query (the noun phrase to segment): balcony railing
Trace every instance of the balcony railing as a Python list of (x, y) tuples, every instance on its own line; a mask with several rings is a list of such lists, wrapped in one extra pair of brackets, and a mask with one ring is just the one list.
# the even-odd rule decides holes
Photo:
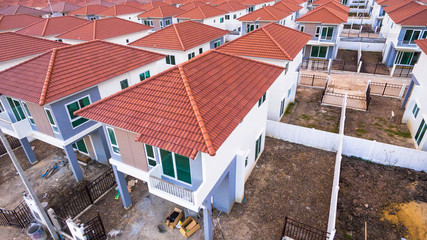
[(8, 134), (19, 139), (26, 137), (31, 133), (32, 129), (30, 124), (28, 120), (26, 119), (16, 122), (13, 123), (10, 118), (6, 111), (5, 111), (1, 113), (0, 114), (0, 127), (4, 130), (6, 134)]
[(158, 190), (162, 192), (173, 196), (190, 203), (193, 204), (195, 203), (194, 198), (194, 192), (183, 187), (177, 185), (168, 181), (161, 179), (161, 167), (162, 166), (158, 165), (150, 171), (149, 181), (150, 183), (150, 187), (154, 189)]

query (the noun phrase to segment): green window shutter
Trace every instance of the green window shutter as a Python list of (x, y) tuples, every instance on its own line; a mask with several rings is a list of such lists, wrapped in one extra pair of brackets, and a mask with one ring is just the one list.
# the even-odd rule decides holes
[(166, 57), (166, 64), (171, 64), (170, 59), (170, 55)]
[(145, 144), (146, 149), (146, 153), (148, 157), (155, 158), (154, 153), (153, 147), (151, 145)]
[(153, 167), (157, 165), (157, 162), (151, 159), (148, 159), (148, 164)]
[(191, 174), (189, 158), (178, 154), (175, 154), (175, 158), (177, 175), (178, 180), (191, 184)]
[(319, 47), (317, 46), (312, 46), (311, 53), (311, 55), (309, 56), (314, 57), (318, 57), (319, 53)]
[(176, 64), (175, 60), (175, 56), (171, 55), (171, 64), (174, 65)]
[(322, 33), (321, 36), (323, 40), (326, 36), (327, 34), (327, 27), (323, 27), (322, 29)]
[(164, 150), (161, 149), (160, 151), (162, 166), (163, 170), (163, 174), (175, 178), (174, 167), (172, 155), (172, 153), (168, 151)]
[(76, 102), (72, 103), (68, 105), (67, 104), (67, 108), (70, 118), (73, 119), (77, 118), (76, 114), (75, 116), (74, 113), (74, 112), (78, 110), (79, 108), (78, 104), (79, 103)]
[(421, 33), (421, 31), (417, 30), (415, 31), (414, 32), (411, 39), (411, 43), (415, 43), (413, 42), (418, 39)]
[(257, 159), (259, 152), (258, 151), (258, 146), (259, 148), (258, 144), (259, 146), (258, 140), (256, 141), (255, 152), (255, 161)]
[(427, 126), (425, 123), (423, 127), (423, 128), (417, 141), (417, 145), (421, 145), (420, 144), (425, 134), (427, 127)]
[(332, 38), (333, 33), (334, 29), (334, 27), (329, 27), (328, 29), (327, 36), (328, 38)]
[(11, 107), (13, 113), (17, 121), (18, 121), (22, 120), (18, 112), (18, 110), (17, 110), (13, 100), (10, 98), (8, 97), (6, 98), (8, 102), (10, 107)]
[(14, 106), (15, 104), (16, 111), (18, 114), (20, 118), (20, 120), (25, 119), (26, 117), (21, 106), (20, 102), (16, 100), (13, 100)]
[(422, 38), (423, 39), (427, 38), (427, 31), (426, 29), (423, 33)]
[(145, 79), (145, 73), (143, 73), (139, 75), (140, 79), (140, 81), (146, 80)]
[(423, 119), (419, 127), (415, 136), (415, 139), (418, 139), (419, 134), (420, 135), (422, 128), (425, 123), (425, 120)]

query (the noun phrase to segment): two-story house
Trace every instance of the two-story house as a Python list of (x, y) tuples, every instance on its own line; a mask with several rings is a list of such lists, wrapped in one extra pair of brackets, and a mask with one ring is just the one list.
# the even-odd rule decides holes
[(411, 1), (388, 6), (384, 8), (386, 12), (380, 34), (386, 39), (386, 41), (383, 53), (383, 62), (388, 66), (414, 66), (418, 59), (421, 53), (421, 50), (414, 41), (418, 39), (423, 39), (427, 37), (427, 5), (421, 4), (419, 2)]
[(374, 3), (371, 14), (371, 19), (372, 29), (376, 32), (380, 32), (382, 25), (383, 20), (385, 16), (385, 12), (384, 7), (389, 6), (391, 3), (392, 5), (396, 2), (400, 2), (400, 0), (375, 0)]
[(311, 38), (311, 35), (303, 33), (297, 30), (282, 26), (276, 23), (271, 23), (262, 27), (223, 45), (216, 50), (236, 55), (280, 66), (285, 68), (285, 74), (274, 82), (269, 90), (270, 97), (268, 113), (268, 119), (276, 121), (281, 119), (289, 103), (294, 102), (299, 76), (299, 71), (302, 61), (303, 49), (307, 43)]
[(160, 6), (152, 9), (143, 13), (139, 14), (138, 17), (143, 24), (153, 27), (153, 30), (156, 31), (177, 22), (177, 21), (174, 17), (184, 12), (184, 10), (182, 10), (171, 5), (163, 5), (165, 6)]
[(225, 17), (228, 13), (227, 11), (221, 10), (212, 6), (208, 5), (202, 5), (196, 7), (176, 16), (178, 22), (181, 22), (190, 20), (199, 22), (214, 27), (220, 28), (225, 30)]
[(39, 21), (43, 19), (35, 16), (23, 14), (18, 14), (16, 15), (0, 15), (0, 32), (13, 32), (23, 28), (24, 27)]
[(87, 20), (72, 16), (63, 16), (59, 17), (55, 17), (45, 18), (33, 24), (27, 26), (15, 32), (26, 35), (39, 37), (51, 40), (56, 40), (57, 35), (89, 22), (88, 20)]
[(259, 9), (266, 6), (270, 6), (274, 4), (275, 2), (276, 1), (264, 0), (242, 0), (239, 2), (247, 6), (246, 12), (249, 13), (250, 13)]
[(284, 68), (269, 64), (212, 50), (176, 66), (131, 87), (80, 110), (77, 114), (82, 117), (94, 120), (105, 124), (105, 131), (111, 153), (110, 162), (113, 166), (124, 206), (129, 207), (131, 203), (123, 174), (127, 174), (148, 183), (148, 192), (195, 212), (203, 208), (205, 240), (212, 240), (211, 203), (217, 209), (229, 213), (234, 203), (243, 201), (244, 184), (264, 149), (265, 133), (270, 94), (268, 90), (278, 77), (283, 74)]
[(282, 0), (282, 1), (291, 3), (299, 6), (303, 8), (299, 11), (299, 16), (303, 16), (305, 14), (310, 10), (312, 10), (312, 9), (309, 3), (313, 2), (311, 1), (313, 0)]
[(270, 23), (274, 22), (284, 26), (289, 26), (294, 27), (295, 23), (294, 22), (294, 14), (280, 9), (273, 6), (267, 6), (249, 13), (237, 19), (241, 22), (241, 35), (243, 35)]
[(97, 14), (109, 8), (104, 6), (98, 5), (89, 5), (80, 8), (74, 11), (70, 12), (69, 13), (68, 15), (76, 16), (85, 19), (90, 20), (99, 19), (100, 17), (101, 16)]
[(289, 1), (277, 1), (273, 6), (284, 11), (294, 13), (294, 19), (299, 18), (300, 16), (300, 11), (304, 8), (300, 6)]
[(57, 15), (67, 16), (69, 12), (71, 12), (81, 8), (80, 6), (67, 2), (55, 2), (57, 3), (52, 3), (51, 6), (48, 6), (42, 9), (42, 11), (49, 12), (53, 11), (54, 14)]
[(232, 40), (240, 36), (241, 29), (242, 25), (240, 21), (236, 18), (239, 18), (247, 14), (247, 6), (240, 3), (236, 1), (227, 1), (215, 6), (215, 7), (221, 10), (226, 11), (229, 13), (225, 15), (225, 29), (232, 32), (228, 35), (228, 36), (226, 40)]
[(164, 62), (165, 55), (98, 40), (85, 43), (56, 48), (10, 68), (0, 73), (0, 100), (4, 110), (0, 115), (0, 127), (5, 134), (18, 138), (30, 162), (34, 164), (37, 160), (29, 144), (28, 137), (41, 140), (64, 150), (76, 180), (79, 181), (83, 179), (83, 175), (75, 151), (101, 162), (107, 162), (110, 156), (101, 124), (75, 115), (74, 112), (86, 106), (147, 78), (167, 68)]
[(128, 45), (167, 55), (166, 62), (170, 66), (179, 64), (191, 59), (204, 52), (217, 47), (223, 44), (225, 36), (229, 33), (228, 31), (213, 27), (208, 25), (193, 21), (187, 21), (174, 24), (150, 34), (131, 43)]
[(4, 32), (0, 34), (0, 71), (11, 67), (27, 60), (45, 52), (54, 48), (62, 47), (68, 45), (57, 41), (52, 41), (40, 38), (24, 35), (12, 32)]
[(310, 11), (295, 21), (299, 23), (299, 30), (313, 36), (304, 49), (304, 58), (309, 59), (332, 59), (336, 57), (338, 50), (339, 37), (343, 29), (343, 25), (347, 22), (348, 12), (344, 11), (339, 8), (333, 8), (329, 6), (324, 6), (322, 5)]
[(412, 74), (412, 80), (406, 95), (403, 106), (407, 105), (403, 116), (402, 121), (406, 123), (411, 133), (416, 149), (427, 151), (427, 138), (426, 134), (427, 128), (427, 70), (427, 38), (422, 40), (416, 40), (415, 42), (422, 50), (418, 63), (415, 64)]
[(110, 42), (119, 44), (126, 45), (131, 42), (144, 36), (148, 35), (152, 28), (148, 26), (142, 24), (129, 21), (114, 17), (110, 18), (93, 20), (85, 24), (58, 35), (56, 39), (60, 40), (66, 43), (73, 44), (94, 40), (98, 39)]
[(128, 5), (115, 5), (101, 12), (96, 13), (102, 18), (104, 18), (115, 17), (135, 22), (140, 22), (137, 16), (143, 12), (144, 12), (144, 10), (140, 8), (133, 7)]

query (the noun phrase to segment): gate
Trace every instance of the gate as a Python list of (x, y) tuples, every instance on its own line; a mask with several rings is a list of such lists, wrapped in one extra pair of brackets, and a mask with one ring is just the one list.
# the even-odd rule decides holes
[(328, 68), (329, 62), (326, 60), (310, 60), (312, 65), (311, 66), (311, 70), (320, 70), (324, 71), (328, 70)]
[(98, 214), (96, 217), (84, 224), (84, 236), (89, 240), (103, 240), (107, 239), (107, 237), (103, 223), (99, 213)]
[(401, 97), (402, 89), (405, 86), (401, 84), (395, 84), (376, 82), (372, 82), (370, 83), (371, 87), (371, 93), (374, 95), (384, 96), (395, 97)]
[(282, 233), (281, 240), (287, 239), (284, 237), (287, 237), (296, 240), (325, 240), (329, 239), (329, 233), (310, 226), (297, 221), (287, 217), (285, 217), (285, 221), (284, 226)]
[(34, 219), (34, 216), (33, 216), (31, 211), (25, 201), (23, 201), (13, 210), (0, 209), (0, 225), (3, 226), (11, 226), (20, 228), (24, 228), (28, 226)]

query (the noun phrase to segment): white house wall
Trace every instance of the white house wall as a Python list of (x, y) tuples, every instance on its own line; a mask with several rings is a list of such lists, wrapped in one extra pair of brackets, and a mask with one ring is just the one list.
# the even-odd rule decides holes
[[(137, 32), (120, 36), (107, 39), (103, 39), (103, 41), (105, 41), (118, 44), (125, 45), (138, 39), (146, 36), (149, 34), (150, 30), (145, 30), (143, 31)], [(62, 42), (69, 44), (76, 44), (84, 42), (86, 42), (86, 41), (71, 39), (62, 39), (61, 38)], [(56, 40), (59, 38), (54, 38), (50, 40)]]

